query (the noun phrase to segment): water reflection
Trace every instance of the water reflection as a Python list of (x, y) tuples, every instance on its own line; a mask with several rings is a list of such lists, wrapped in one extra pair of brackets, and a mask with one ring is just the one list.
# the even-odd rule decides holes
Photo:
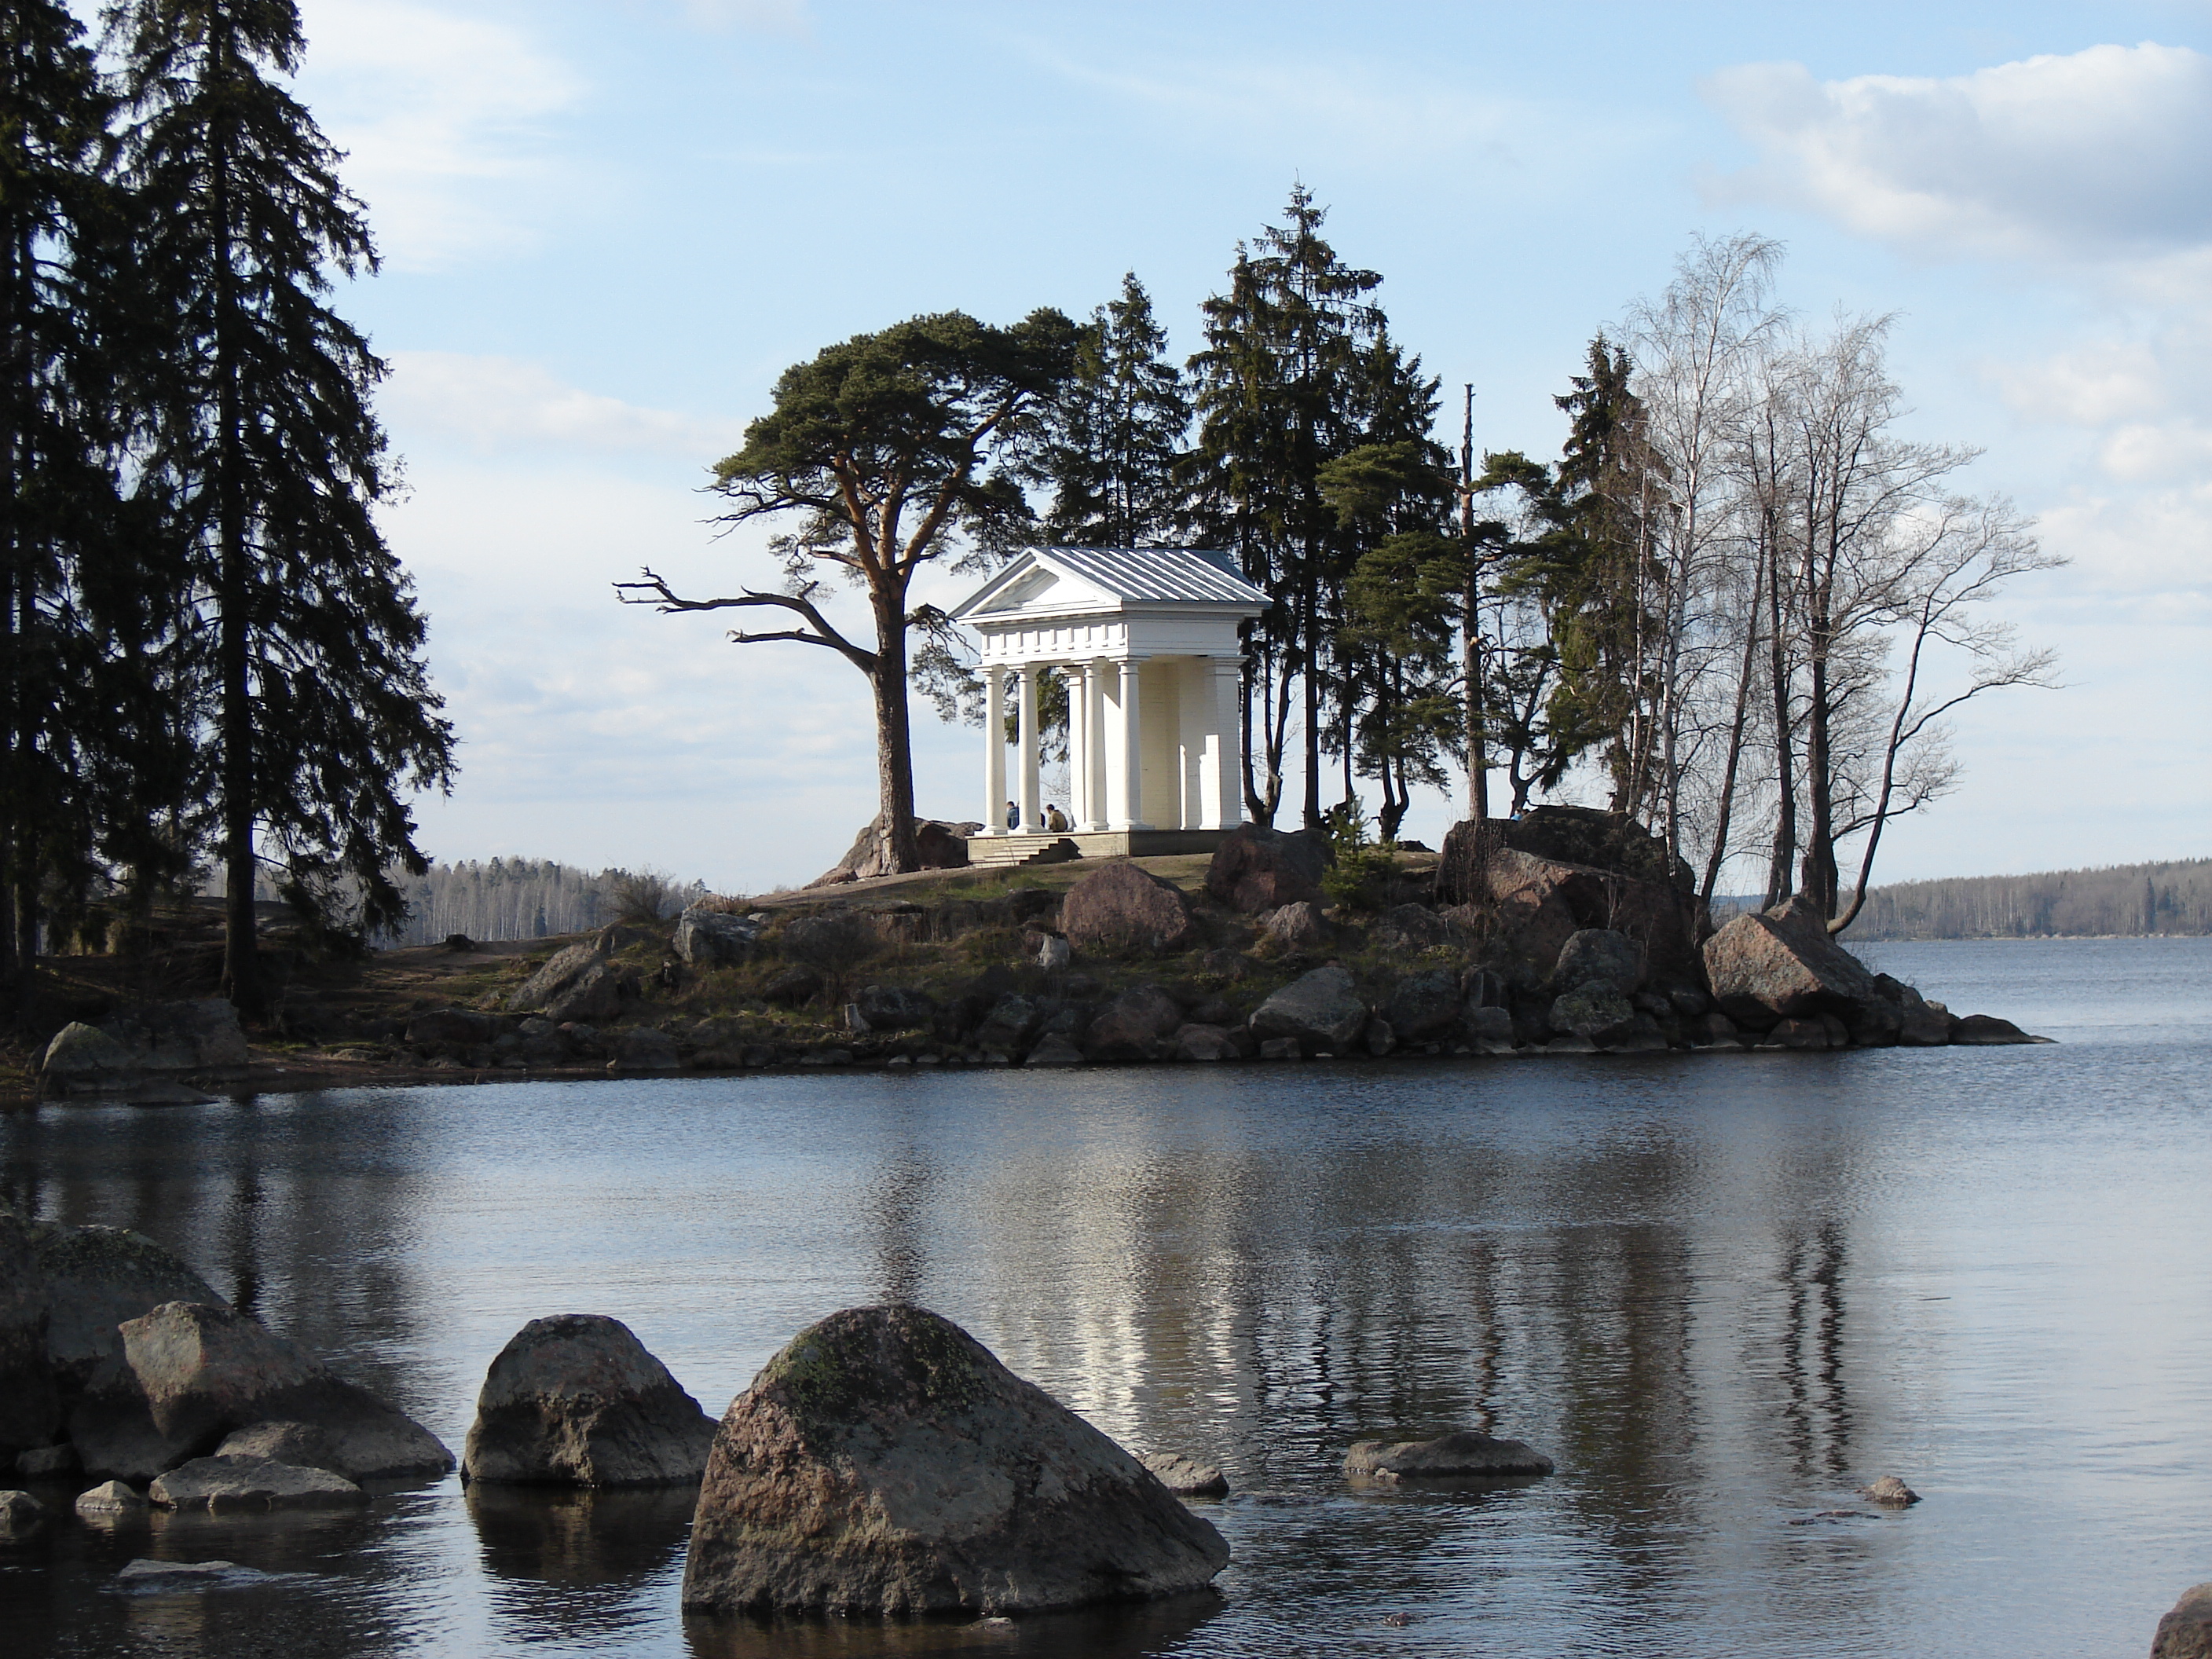
[[(2212, 1448), (2212, 1222), (2200, 1200), (2212, 1168), (2212, 1051), (2172, 1037), (2155, 1046), (1631, 1061), (1099, 1073), (961, 1077), (757, 1079), (343, 1093), (177, 1109), (44, 1108), (0, 1121), (0, 1194), (50, 1217), (138, 1225), (459, 1440), (485, 1364), (525, 1319), (574, 1305), (623, 1316), (713, 1411), (806, 1322), (850, 1303), (902, 1297), (938, 1308), (1128, 1445), (1195, 1455), (1228, 1471), (1235, 1495), (1208, 1510), (1237, 1552), (1203, 1615), (1140, 1608), (1048, 1624), (758, 1626), (682, 1620), (676, 1589), (691, 1496), (437, 1490), (380, 1503), (349, 1538), (295, 1549), (278, 1535), (203, 1540), (196, 1554), (319, 1573), (289, 1608), (245, 1601), (210, 1652), (301, 1637), (286, 1652), (752, 1654), (1573, 1652), (1759, 1656), (1887, 1654), (1902, 1628), (1927, 1650), (2134, 1651), (2212, 1549), (2198, 1476)], [(0, 1625), (49, 1650), (125, 1651), (125, 1608), (99, 1589), (149, 1541), (64, 1525), (0, 1575)], [(1523, 1437), (1559, 1461), (1555, 1478), (1506, 1486), (1356, 1493), (1339, 1473), (1349, 1441), (1465, 1426)], [(1930, 1497), (1908, 1516), (1800, 1525), (1892, 1468)]]
[(1062, 1614), (1034, 1614), (1018, 1619), (880, 1621), (830, 1619), (761, 1620), (689, 1615), (684, 1621), (684, 1643), (694, 1659), (907, 1659), (912, 1656), (950, 1654), (1043, 1659), (1079, 1653), (1089, 1659), (1135, 1659), (1170, 1650), (1216, 1616), (1224, 1605), (1219, 1595), (1208, 1591), (1143, 1604), (1085, 1609)]
[(580, 1629), (623, 1630), (653, 1615), (667, 1582), (679, 1571), (697, 1495), (696, 1486), (635, 1491), (591, 1492), (473, 1483), (466, 1488), (466, 1508), (480, 1542), (482, 1562), (491, 1585), (496, 1632), (501, 1639), (536, 1644), (560, 1639)]

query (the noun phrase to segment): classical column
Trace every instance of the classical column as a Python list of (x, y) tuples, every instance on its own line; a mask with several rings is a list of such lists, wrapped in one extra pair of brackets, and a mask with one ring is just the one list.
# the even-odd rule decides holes
[(1212, 714), (1207, 755), (1203, 828), (1232, 829), (1242, 822), (1242, 793), (1238, 696), (1242, 663), (1238, 658), (1222, 656), (1210, 659)]
[(1034, 663), (1018, 666), (1018, 714), (1019, 834), (1042, 834), (1043, 828), (1040, 815), (1039, 743), (1037, 707), (1037, 678), (1040, 670)]
[(1115, 829), (1134, 830), (1151, 827), (1143, 821), (1142, 775), (1142, 728), (1139, 690), (1140, 661), (1126, 659), (1118, 664), (1122, 744), (1119, 762), (1124, 775), (1121, 798), (1124, 812)]
[(1088, 757), (1091, 743), (1085, 685), (1087, 672), (1082, 663), (1072, 663), (1062, 667), (1061, 674), (1066, 690), (1068, 725), (1068, 817), (1078, 830), (1086, 826), (1089, 817)]
[(1085, 698), (1091, 743), (1086, 756), (1086, 800), (1090, 815), (1085, 827), (1094, 832), (1108, 830), (1112, 811), (1108, 783), (1108, 733), (1104, 702), (1108, 665), (1096, 659), (1084, 665)]
[(985, 684), (985, 739), (984, 785), (986, 794), (983, 836), (1006, 835), (1006, 758), (1004, 736), (1003, 679), (1000, 668), (987, 664), (982, 670)]

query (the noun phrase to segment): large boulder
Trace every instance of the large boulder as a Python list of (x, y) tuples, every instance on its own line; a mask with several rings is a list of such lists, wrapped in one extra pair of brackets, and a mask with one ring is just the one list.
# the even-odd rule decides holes
[(1646, 972), (1642, 951), (1632, 939), (1614, 929), (1583, 929), (1571, 935), (1560, 952), (1551, 974), (1553, 993), (1562, 994), (1590, 985), (1599, 985), (1625, 996), (1640, 988)]
[[(957, 823), (918, 819), (915, 827), (921, 869), (959, 868), (969, 865), (967, 837), (983, 828), (978, 823)], [(864, 826), (839, 864), (806, 884), (809, 888), (835, 885), (896, 872), (881, 851), (880, 814)]]
[(1462, 922), (1476, 933), (1492, 933), (1545, 979), (1551, 979), (1561, 952), (1575, 932), (1604, 928), (1626, 934), (1641, 946), (1651, 981), (1663, 986), (1698, 986), (1704, 977), (1698, 945), (1711, 927), (1692, 872), (1681, 860), (1668, 860), (1663, 842), (1622, 815), (1577, 807), (1547, 806), (1534, 809), (1518, 818), (1462, 822), (1448, 833), (1439, 860), (1436, 890), (1439, 905), (1464, 908)]
[(172, 1073), (234, 1073), (243, 1070), (249, 1060), (248, 1045), (234, 1005), (225, 998), (129, 1005), (100, 1023), (101, 1029), (132, 1052), (138, 1070)]
[(737, 965), (750, 959), (763, 932), (763, 925), (745, 916), (694, 905), (681, 911), (673, 935), (672, 948), (680, 959), (696, 967)]
[(1085, 876), (1064, 896), (1060, 912), (1060, 929), (1076, 951), (1107, 955), (1164, 953), (1181, 951), (1193, 941), (1193, 926), (1187, 902), (1179, 890), (1127, 860), (1115, 860)]
[(1267, 999), (1250, 1018), (1250, 1029), (1259, 1038), (1295, 1040), (1304, 1053), (1347, 1053), (1364, 1030), (1370, 1013), (1347, 971), (1333, 964), (1310, 970)]
[(242, 1075), (251, 1056), (235, 1009), (226, 999), (214, 999), (131, 1005), (94, 1027), (76, 1022), (64, 1027), (48, 1044), (39, 1061), (42, 1089), (49, 1094), (60, 1095), (127, 1089), (149, 1079), (188, 1073), (211, 1078)]
[(687, 1611), (994, 1615), (1170, 1595), (1204, 1587), (1228, 1562), (1230, 1550), (1212, 1527), (1190, 1513), (1134, 1456), (1036, 1387), (1015, 1376), (957, 1324), (921, 1309), (902, 1305), (846, 1310), (800, 1333), (732, 1403), (714, 1438), (692, 1533), (681, 1601)]
[(143, 1481), (217, 1448), (233, 1431), (264, 1422), (285, 1421), (313, 1425), (329, 1437), (331, 1469), (354, 1480), (441, 1474), (454, 1466), (451, 1453), (426, 1430), (369, 1390), (337, 1376), (313, 1355), (245, 1314), (224, 1306), (171, 1302), (120, 1325), (121, 1351), (101, 1363), (71, 1418), (71, 1434), (88, 1474)]
[(1581, 986), (1553, 1000), (1548, 1012), (1548, 1024), (1553, 1031), (1589, 1038), (1601, 1047), (1614, 1046), (1638, 1031), (1637, 1011), (1622, 994), (1604, 982), (1593, 982)]
[(1780, 1020), (1834, 1013), (1849, 1024), (1863, 1010), (1885, 1002), (1871, 973), (1832, 938), (1815, 903), (1801, 894), (1767, 911), (1740, 914), (1705, 942), (1704, 957), (1712, 994), (1721, 1011), (1740, 1024), (1765, 1030)]
[(92, 1024), (71, 1021), (55, 1034), (40, 1057), (39, 1067), (43, 1091), (55, 1095), (88, 1092), (126, 1085), (137, 1075), (132, 1056), (124, 1045)]
[(1301, 900), (1287, 903), (1267, 914), (1261, 927), (1262, 940), (1273, 949), (1285, 954), (1297, 954), (1320, 948), (1328, 935), (1319, 906), (1312, 901)]
[(489, 1368), (460, 1466), (465, 1480), (622, 1488), (680, 1484), (700, 1479), (714, 1432), (714, 1423), (624, 1324), (608, 1316), (572, 1314), (532, 1320), (507, 1343)]
[(1215, 849), (1206, 879), (1205, 890), (1214, 900), (1248, 915), (1300, 902), (1319, 904), (1324, 900), (1320, 881), (1329, 862), (1326, 842), (1313, 831), (1285, 832), (1249, 823), (1232, 830)]
[(1449, 969), (1438, 968), (1412, 975), (1397, 984), (1382, 1013), (1401, 1042), (1422, 1042), (1450, 1034), (1462, 1015), (1462, 994), (1457, 975)]
[[(605, 966), (609, 954), (603, 943), (598, 939), (570, 945), (557, 952), (507, 998), (507, 1006), (510, 1012), (528, 1012), (543, 1010), (571, 990), (588, 973)], [(590, 1018), (583, 1015), (571, 1015), (567, 1018)]]
[(908, 988), (875, 985), (863, 988), (856, 995), (855, 1006), (871, 1030), (890, 1030), (912, 1029), (933, 1024), (939, 1012), (937, 1002), (925, 992)]
[(2212, 1583), (2197, 1584), (2184, 1592), (2174, 1606), (2159, 1620), (2150, 1652), (2150, 1659), (2212, 1659)]
[(572, 1022), (595, 1023), (613, 1019), (620, 1012), (623, 998), (623, 971), (610, 961), (602, 960), (590, 963), (580, 975), (544, 1003), (544, 1017), (556, 1026)]
[(60, 1404), (47, 1355), (46, 1334), (49, 1320), (46, 1281), (38, 1262), (29, 1230), (12, 1213), (0, 1210), (0, 1470), (15, 1467), (20, 1454), (52, 1444), (61, 1424)]
[(30, 1228), (28, 1236), (44, 1286), (46, 1352), (55, 1381), (66, 1396), (83, 1389), (100, 1365), (121, 1354), (124, 1345), (118, 1327), (167, 1303), (182, 1301), (221, 1308), (228, 1305), (191, 1267), (153, 1240), (129, 1229), (95, 1225), (56, 1226)]
[(1494, 1437), (1477, 1431), (1468, 1430), (1420, 1442), (1359, 1441), (1352, 1445), (1343, 1463), (1346, 1474), (1355, 1477), (1389, 1479), (1463, 1476), (1547, 1475), (1554, 1472), (1553, 1461), (1517, 1440)]
[(1146, 985), (1126, 992), (1107, 1005), (1091, 1022), (1084, 1036), (1083, 1051), (1093, 1061), (1131, 1061), (1152, 1058), (1158, 1053), (1160, 1044), (1185, 1024), (1182, 1007), (1157, 987)]

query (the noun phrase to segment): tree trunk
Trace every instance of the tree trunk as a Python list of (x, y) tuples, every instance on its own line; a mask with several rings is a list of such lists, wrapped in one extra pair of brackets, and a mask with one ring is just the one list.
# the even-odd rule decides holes
[(1300, 675), (1304, 731), (1302, 735), (1304, 766), (1302, 822), (1304, 828), (1316, 829), (1322, 825), (1319, 714), (1319, 653), (1317, 647), (1317, 602), (1310, 583), (1302, 597), (1301, 642), (1304, 659)]
[(1466, 737), (1468, 773), (1468, 813), (1478, 823), (1488, 817), (1488, 803), (1484, 670), (1480, 611), (1480, 565), (1470, 548), (1469, 568), (1465, 598), (1463, 665)]
[(905, 872), (921, 868), (915, 817), (904, 617), (903, 593), (881, 592), (872, 597), (878, 639), (874, 672), (870, 676), (876, 719), (879, 782), (879, 823), (884, 860), (889, 871)]
[[(210, 141), (210, 216), (216, 232), (216, 313), (214, 319), (218, 419), (213, 461), (217, 501), (218, 713), (226, 923), (222, 988), (245, 1020), (258, 1020), (265, 1012), (256, 932), (255, 893), (258, 873), (254, 836), (257, 775), (251, 665), (251, 558), (244, 502), (245, 462), (240, 386), (238, 297), (231, 218), (230, 181), (227, 137), (219, 128)], [(219, 25), (210, 40), (211, 79), (228, 80), (224, 36)]]
[(1702, 887), (1703, 900), (1710, 906), (1727, 855), (1735, 793), (1750, 708), (1750, 692), (1757, 670), (1757, 653), (1765, 565), (1763, 556), (1754, 559), (1754, 585), (1747, 616), (1746, 637), (1720, 790), (1717, 815)]
[(1796, 801), (1790, 688), (1790, 674), (1784, 635), (1778, 538), (1770, 543), (1768, 596), (1770, 678), (1775, 727), (1775, 762), (1778, 797), (1777, 818), (1765, 902), (1770, 908), (1787, 897), (1796, 854)]

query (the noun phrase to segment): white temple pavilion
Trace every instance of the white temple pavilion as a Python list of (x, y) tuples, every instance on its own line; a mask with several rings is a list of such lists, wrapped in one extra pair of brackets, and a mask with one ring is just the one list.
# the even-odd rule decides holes
[[(951, 614), (979, 635), (986, 698), (983, 836), (1049, 843), (1040, 793), (1038, 695), (1041, 676), (1055, 671), (1068, 687), (1070, 800), (1060, 804), (1074, 825), (1068, 836), (1085, 855), (1209, 851), (1241, 820), (1239, 626), (1267, 609), (1267, 595), (1237, 575), (1231, 556), (1185, 549), (1028, 549)], [(1004, 738), (1006, 702), (1011, 696), (1018, 713), (1017, 761), (1010, 781)], [(1017, 803), (1018, 823), (1007, 828), (1007, 800)]]

